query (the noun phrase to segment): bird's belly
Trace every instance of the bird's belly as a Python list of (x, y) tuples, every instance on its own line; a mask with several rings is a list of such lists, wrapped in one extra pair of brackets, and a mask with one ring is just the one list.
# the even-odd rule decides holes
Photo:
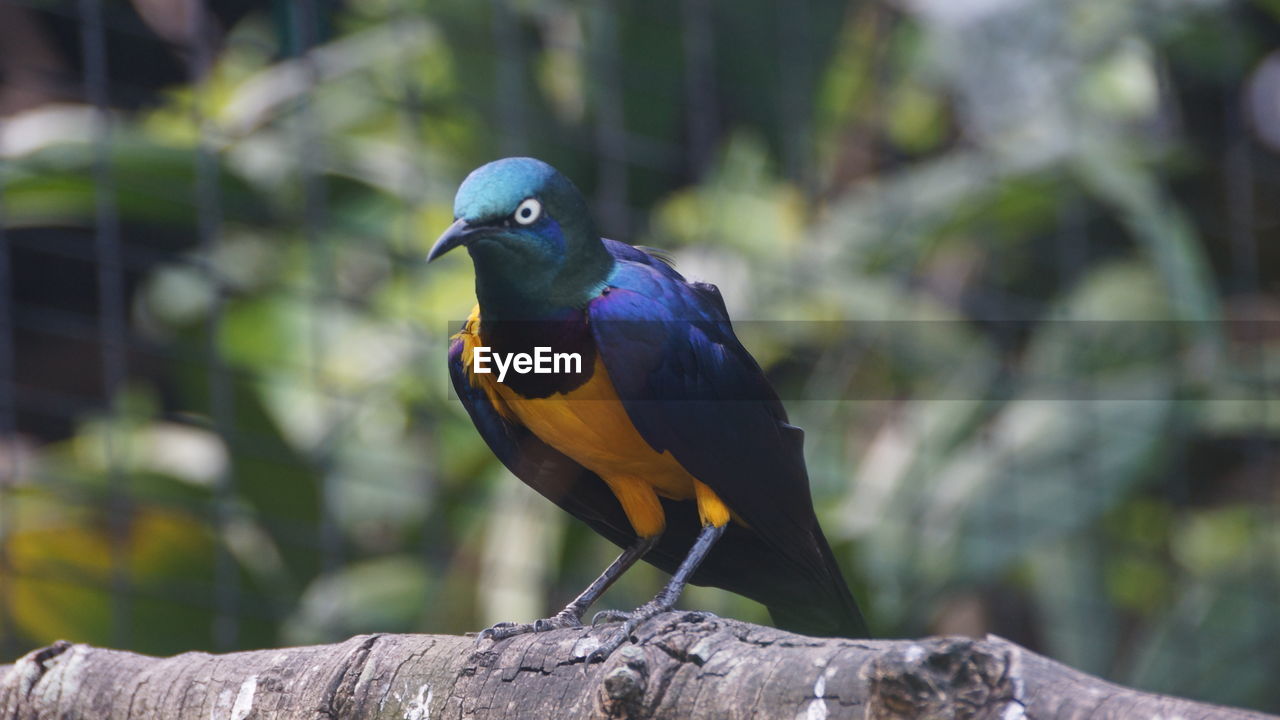
[(601, 362), (597, 361), (591, 379), (573, 391), (544, 398), (524, 398), (503, 385), (497, 383), (497, 391), (516, 418), (546, 443), (613, 484), (632, 479), (648, 483), (658, 494), (674, 499), (691, 499), (695, 496), (694, 479), (668, 452), (657, 453), (637, 432), (618, 397)]
[(665, 527), (665, 513), (658, 496), (679, 500), (695, 500), (701, 523), (722, 526), (735, 517), (714, 491), (688, 473), (669, 451), (657, 452), (643, 438), (633, 425), (598, 353), (589, 380), (571, 391), (542, 398), (527, 398), (497, 380), (492, 373), (471, 373), (472, 350), (479, 345), (479, 310), (478, 305), (457, 337), (463, 340), (462, 360), (472, 383), (483, 390), (499, 413), (522, 424), (541, 440), (599, 476), (614, 494), (636, 533), (643, 537), (657, 536)]

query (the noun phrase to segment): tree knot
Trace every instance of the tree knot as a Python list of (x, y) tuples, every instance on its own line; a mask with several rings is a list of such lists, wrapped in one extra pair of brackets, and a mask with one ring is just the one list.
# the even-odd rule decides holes
[(20, 689), (24, 697), (29, 697), (38, 683), (49, 670), (47, 663), (71, 649), (73, 644), (65, 640), (59, 640), (51, 645), (31, 652), (22, 658), (16, 663), (14, 671), (20, 679)]
[(869, 664), (867, 672), (871, 693), (867, 717), (882, 720), (897, 718), (991, 720), (1022, 717), (1016, 655), (992, 645), (964, 638), (940, 638), (932, 641), (897, 647), (879, 656)]
[(636, 718), (642, 716), (643, 703), (648, 679), (648, 665), (643, 650), (636, 646), (627, 646), (618, 651), (617, 655), (623, 662), (605, 675), (602, 682), (600, 699), (604, 713), (608, 718)]

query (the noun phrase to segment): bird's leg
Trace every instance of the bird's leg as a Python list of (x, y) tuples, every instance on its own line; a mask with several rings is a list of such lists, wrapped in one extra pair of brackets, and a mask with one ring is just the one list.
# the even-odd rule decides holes
[(609, 610), (598, 612), (593, 621), (593, 625), (602, 620), (624, 621), (623, 627), (605, 641), (588, 656), (587, 662), (602, 661), (628, 639), (637, 627), (652, 617), (672, 609), (689, 579), (724, 532), (726, 526), (706, 525), (702, 529), (686, 557), (668, 583), (652, 600), (629, 613)]
[(526, 633), (581, 626), (581, 616), (615, 581), (651, 549), (659, 539), (658, 535), (642, 537), (622, 552), (594, 581), (563, 609), (551, 617), (537, 620), (532, 623), (520, 623), (502, 622), (480, 632), (477, 640), (489, 639), (500, 640)]

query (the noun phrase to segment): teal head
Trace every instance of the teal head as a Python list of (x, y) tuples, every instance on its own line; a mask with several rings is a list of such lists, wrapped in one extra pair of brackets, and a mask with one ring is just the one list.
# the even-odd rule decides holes
[(460, 186), (454, 202), (454, 223), (445, 231), (428, 254), (428, 262), (461, 245), (467, 248), (475, 266), (477, 295), (483, 317), (507, 319), (535, 319), (550, 316), (571, 308), (581, 308), (598, 294), (613, 267), (613, 259), (599, 237), (584, 198), (574, 184), (548, 164), (532, 158), (515, 157), (494, 161), (473, 171)]

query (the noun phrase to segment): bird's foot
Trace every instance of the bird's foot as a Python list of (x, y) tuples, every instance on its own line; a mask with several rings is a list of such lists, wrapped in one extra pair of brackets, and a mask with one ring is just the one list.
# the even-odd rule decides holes
[(537, 620), (531, 623), (500, 622), (482, 631), (477, 634), (477, 642), (488, 640), (498, 641), (524, 634), (535, 632), (545, 632), (553, 630), (580, 627), (582, 625), (580, 616), (565, 610), (550, 617)]
[[(675, 602), (665, 602), (659, 599), (654, 599), (630, 612), (615, 610), (603, 610), (593, 615), (592, 628), (603, 622), (623, 622), (622, 628), (610, 635), (587, 655), (586, 663), (601, 662), (608, 658), (618, 647), (632, 639), (632, 633), (643, 624), (657, 615), (671, 610)], [(709, 613), (696, 612), (686, 614), (685, 618), (696, 615), (699, 620), (713, 616)]]
[(593, 617), (591, 624), (593, 629), (602, 623), (611, 622), (624, 622), (630, 619), (634, 613), (638, 613), (644, 606), (633, 612), (609, 609), (598, 611)]

